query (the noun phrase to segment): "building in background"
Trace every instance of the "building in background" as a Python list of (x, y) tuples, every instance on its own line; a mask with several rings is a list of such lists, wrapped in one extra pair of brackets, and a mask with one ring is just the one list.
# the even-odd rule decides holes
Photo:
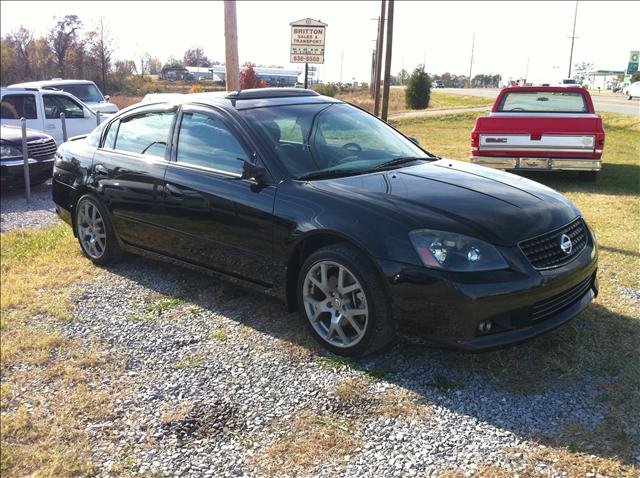
[[(289, 70), (281, 68), (272, 68), (254, 67), (254, 70), (258, 78), (266, 82), (268, 86), (277, 87), (295, 87), (298, 82), (298, 79), (301, 72), (294, 70)], [(214, 65), (208, 69), (213, 80), (222, 84), (226, 81), (226, 71), (224, 65)], [(245, 67), (241, 67), (241, 71), (244, 71)]]

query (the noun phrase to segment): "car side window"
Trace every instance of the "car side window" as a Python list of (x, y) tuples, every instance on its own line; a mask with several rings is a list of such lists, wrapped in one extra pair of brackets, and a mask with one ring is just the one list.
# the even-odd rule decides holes
[(147, 155), (164, 158), (168, 139), (173, 119), (175, 115), (173, 112), (149, 112), (120, 120), (114, 147), (115, 150)]
[(48, 119), (59, 119), (61, 113), (64, 113), (66, 119), (73, 119), (84, 118), (84, 114), (83, 107), (77, 102), (66, 96), (49, 94), (47, 95), (43, 95), (43, 100), (45, 112), (45, 117)]
[(37, 113), (35, 97), (33, 94), (22, 94), (20, 95), (7, 95), (3, 96), (0, 105), (1, 115), (1, 119), (19, 119), (23, 117), (26, 119), (37, 119)]
[(249, 160), (248, 155), (238, 141), (221, 120), (205, 114), (195, 112), (183, 113), (178, 139), (177, 152), (177, 162), (208, 168), (227, 173), (242, 174), (243, 160)]
[(121, 121), (117, 120), (111, 124), (108, 131), (104, 141), (103, 148), (108, 149), (115, 149), (115, 142), (120, 122)]

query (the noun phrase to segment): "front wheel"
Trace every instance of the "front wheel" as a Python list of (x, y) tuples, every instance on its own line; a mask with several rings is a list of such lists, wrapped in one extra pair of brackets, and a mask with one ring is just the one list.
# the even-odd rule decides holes
[(356, 248), (348, 244), (334, 244), (320, 249), (309, 256), (303, 264), (298, 281), (298, 299), (302, 318), (317, 341), (326, 348), (337, 354), (349, 356), (359, 356), (369, 354), (382, 349), (391, 344), (395, 338), (391, 308), (380, 276), (367, 257)]
[(106, 210), (102, 204), (96, 198), (88, 194), (81, 197), (76, 206), (75, 215), (75, 224), (77, 237), (83, 253), (88, 258), (95, 264), (100, 265), (116, 262), (122, 257), (122, 252), (118, 244), (110, 219)]

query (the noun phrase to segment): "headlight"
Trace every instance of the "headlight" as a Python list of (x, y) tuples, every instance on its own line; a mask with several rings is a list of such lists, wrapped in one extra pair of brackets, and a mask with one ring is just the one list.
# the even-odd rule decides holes
[(4, 145), (0, 145), (0, 157), (4, 158), (5, 157), (11, 157), (22, 156), (22, 150), (13, 146), (2, 144)]
[(486, 242), (471, 237), (458, 234), (433, 230), (424, 229), (412, 231), (409, 236), (419, 256), (426, 267), (454, 271), (483, 271), (504, 269), (508, 267), (506, 261), (494, 246)]

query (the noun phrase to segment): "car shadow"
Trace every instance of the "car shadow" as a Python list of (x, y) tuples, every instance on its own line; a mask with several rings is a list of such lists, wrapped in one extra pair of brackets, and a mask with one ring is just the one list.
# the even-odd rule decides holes
[(596, 181), (584, 181), (579, 178), (578, 172), (568, 171), (562, 171), (550, 173), (546, 172), (535, 172), (517, 171), (516, 174), (541, 183), (562, 193), (571, 193), (575, 192), (611, 195), (627, 195), (640, 193), (640, 165), (634, 164), (605, 164), (602, 170), (598, 173)]
[[(161, 294), (170, 293), (213, 313), (224, 315), (239, 324), (276, 339), (274, 346), (290, 352), (292, 360), (299, 360), (301, 349), (305, 359), (351, 368), (375, 380), (383, 380), (397, 385), (413, 393), (420, 402), (447, 409), (457, 414), (470, 416), (524, 439), (533, 439), (538, 443), (620, 460), (632, 465), (634, 452), (620, 456), (620, 448), (611, 445), (620, 435), (632, 442), (640, 438), (622, 429), (631, 423), (610, 422), (606, 395), (612, 388), (616, 388), (615, 399), (633, 404), (637, 397), (633, 388), (617, 387), (615, 382), (625, 376), (616, 366), (625, 363), (640, 363), (640, 349), (620, 357), (616, 342), (622, 334), (638, 336), (638, 319), (611, 311), (602, 304), (594, 303), (578, 317), (559, 329), (526, 343), (495, 351), (476, 354), (404, 344), (395, 346), (386, 352), (355, 360), (345, 360), (324, 350), (313, 341), (297, 313), (287, 313), (281, 302), (258, 293), (188, 270), (132, 256), (124, 263), (111, 267), (110, 271)], [(598, 343), (604, 329), (613, 331), (611, 341)]]

